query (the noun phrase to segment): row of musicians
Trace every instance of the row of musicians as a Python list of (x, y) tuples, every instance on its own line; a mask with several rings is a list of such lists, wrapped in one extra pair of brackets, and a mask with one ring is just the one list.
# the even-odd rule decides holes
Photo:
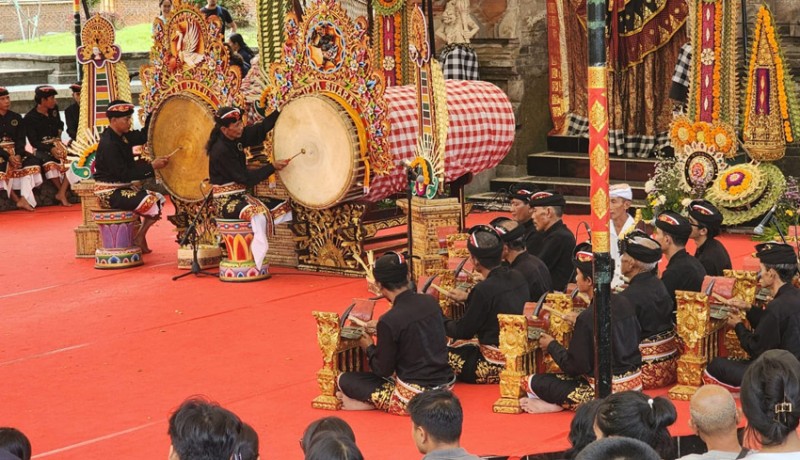
[[(374, 274), (381, 291), (393, 304), (392, 309), (370, 325), (377, 330), (378, 343), (365, 331), (360, 340), (372, 372), (350, 372), (340, 375), (338, 385), (345, 409), (376, 407), (394, 413), (404, 413), (404, 402), (417, 392), (450, 385), (455, 379), (469, 383), (497, 383), (506, 360), (499, 349), (498, 314), (522, 314), (524, 304), (531, 299), (528, 276), (500, 261), (512, 254), (526, 258), (524, 227), (515, 221), (496, 222), (497, 227), (479, 226), (471, 230), (467, 245), (475, 271), (482, 278), (468, 294), (451, 291), (450, 296), (467, 304), (461, 319), (443, 319), (438, 303), (432, 297), (410, 291), (405, 261), (398, 254), (387, 254), (377, 261)], [(661, 387), (674, 382), (678, 348), (674, 330), (674, 298), (655, 273), (665, 242), (669, 245), (681, 237), (685, 243), (692, 226), (689, 220), (667, 211), (656, 218), (656, 239), (636, 231), (628, 234), (620, 246), (622, 271), (629, 282), (619, 294), (611, 295), (614, 391)], [(594, 358), (593, 311), (591, 307), (572, 317), (574, 332), (568, 349), (545, 333), (539, 338), (539, 346), (550, 354), (563, 373), (526, 376), (523, 385), (530, 397), (521, 399), (522, 409), (531, 412), (546, 412), (576, 407), (594, 396), (591, 378)], [(757, 320), (752, 321), (754, 331), (738, 324), (740, 315), (731, 315), (729, 322), (734, 327), (744, 350), (753, 358), (771, 348), (784, 348), (800, 356), (800, 347), (792, 344), (800, 334), (800, 305), (795, 300), (800, 293), (785, 279), (789, 270), (796, 271), (796, 257), (791, 247), (784, 245), (759, 245), (757, 254), (762, 264), (760, 282), (762, 287), (772, 291), (774, 298)], [(576, 273), (577, 288), (590, 299), (593, 294), (592, 247), (585, 242), (571, 251), (570, 262)], [(710, 365), (706, 377), (736, 387), (748, 363), (729, 361), (719, 358)], [(684, 290), (699, 291), (705, 274), (701, 265), (696, 285)], [(681, 277), (690, 279), (692, 272), (682, 268)]]

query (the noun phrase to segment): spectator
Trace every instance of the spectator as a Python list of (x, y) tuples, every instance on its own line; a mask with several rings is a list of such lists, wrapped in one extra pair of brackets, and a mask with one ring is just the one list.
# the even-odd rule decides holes
[(672, 402), (663, 397), (652, 398), (645, 394), (633, 390), (613, 394), (605, 398), (598, 409), (595, 432), (598, 438), (602, 438), (614, 436), (623, 436), (640, 440), (653, 447), (663, 460), (675, 460), (675, 448), (667, 428), (674, 423), (677, 417), (677, 412)]
[(213, 16), (217, 16), (220, 20), (222, 24), (221, 31), (221, 35), (225, 37), (225, 27), (230, 27), (232, 33), (237, 33), (237, 27), (229, 11), (225, 8), (219, 5), (218, 4), (217, 0), (207, 0), (207, 4), (199, 10), (204, 14), (206, 18)]
[(576, 458), (576, 460), (659, 460), (659, 455), (654, 449), (640, 440), (624, 437), (616, 437), (610, 438), (600, 439), (589, 444)]
[(239, 54), (243, 61), (243, 69), (242, 77), (244, 77), (249, 71), (252, 65), (251, 62), (254, 56), (254, 52), (245, 42), (241, 34), (234, 33), (229, 36), (228, 43), (233, 51)]
[(237, 440), (237, 444), (234, 451), (234, 460), (256, 460), (260, 459), (259, 448), (259, 440), (257, 432), (248, 423), (242, 423), (242, 430)]
[(242, 429), (242, 423), (236, 415), (220, 406), (201, 397), (192, 397), (183, 402), (179, 408), (170, 416), (168, 432), (171, 441), (170, 452), (170, 460), (230, 460)]
[(568, 438), (572, 446), (563, 454), (567, 460), (575, 459), (578, 454), (588, 445), (597, 439), (594, 429), (595, 418), (599, 407), (602, 400), (595, 399), (579, 405), (571, 422)]
[(171, 14), (173, 5), (171, 0), (159, 0), (159, 5), (160, 15), (156, 18), (161, 20), (166, 25), (167, 20)]
[(343, 435), (331, 432), (320, 435), (309, 448), (305, 456), (305, 460), (363, 460), (363, 456), (353, 440)]
[(704, 385), (698, 389), (691, 399), (689, 427), (706, 443), (708, 452), (701, 454), (691, 454), (680, 458), (684, 460), (731, 460), (742, 458), (747, 454), (748, 450), (741, 447), (737, 435), (737, 427), (739, 420), (739, 414), (734, 400), (729, 391), (718, 385)]
[(755, 460), (787, 460), (800, 458), (800, 439), (797, 432), (800, 415), (800, 361), (788, 351), (776, 349), (766, 351), (749, 366), (743, 377), (740, 398), (747, 424), (745, 435), (746, 442), (756, 442), (762, 446), (759, 452), (746, 457)]
[(30, 440), (20, 431), (11, 427), (0, 427), (0, 450), (4, 450), (17, 457), (21, 460), (30, 460), (32, 450)]
[(355, 443), (356, 439), (353, 430), (346, 421), (338, 417), (332, 416), (316, 420), (307, 426), (300, 441), (301, 450), (305, 453), (317, 438), (326, 433), (335, 433), (348, 438)]
[(463, 415), (461, 404), (456, 396), (448, 390), (431, 390), (416, 395), (410, 400), (407, 409), (412, 419), (412, 436), (420, 453), (425, 454), (423, 460), (449, 459), (456, 460), (479, 460), (477, 456), (470, 454), (460, 446), (460, 439), (462, 431)]

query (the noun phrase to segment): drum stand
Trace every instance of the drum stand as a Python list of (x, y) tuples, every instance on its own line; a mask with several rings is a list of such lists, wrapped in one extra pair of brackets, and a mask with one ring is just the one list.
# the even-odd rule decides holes
[(213, 194), (212, 191), (209, 191), (198, 211), (184, 235), (179, 244), (180, 246), (184, 246), (189, 241), (192, 247), (192, 262), (190, 271), (173, 277), (172, 280), (174, 281), (192, 274), (196, 276), (200, 276), (204, 275), (208, 276), (219, 277), (218, 273), (213, 273), (202, 270), (198, 260), (198, 242), (197, 225), (205, 209), (207, 208)]

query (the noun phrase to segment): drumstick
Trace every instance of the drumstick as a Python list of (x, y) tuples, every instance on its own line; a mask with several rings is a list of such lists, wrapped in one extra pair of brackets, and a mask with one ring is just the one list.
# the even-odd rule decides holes
[(553, 314), (554, 314), (559, 317), (566, 320), (568, 319), (568, 316), (564, 313), (551, 307), (549, 307), (545, 305), (546, 306), (542, 306), (542, 309), (548, 311)]
[(183, 147), (181, 146), (179, 147), (178, 147), (174, 150), (168, 155), (164, 158), (167, 158), (168, 159), (179, 151), (183, 149)]
[(430, 286), (432, 287), (442, 294), (447, 296), (449, 293), (450, 292), (437, 285), (433, 283)]
[(306, 154), (306, 150), (305, 149), (301, 149), (300, 152), (297, 153), (288, 159), (288, 161), (290, 161), (297, 157), (297, 156), (301, 155)]

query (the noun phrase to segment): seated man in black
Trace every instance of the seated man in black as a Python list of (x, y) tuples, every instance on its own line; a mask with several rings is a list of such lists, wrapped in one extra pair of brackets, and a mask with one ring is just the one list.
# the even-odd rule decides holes
[(643, 384), (645, 389), (664, 387), (676, 380), (677, 346), (673, 321), (673, 300), (663, 283), (654, 273), (662, 255), (660, 246), (656, 241), (639, 231), (633, 231), (620, 243), (621, 261), (621, 269), (625, 278), (629, 280), (629, 285), (619, 294), (628, 299), (635, 309), (641, 328), (639, 341), (643, 364), (642, 369)]
[(78, 82), (70, 85), (70, 89), (72, 92), (73, 103), (66, 108), (64, 112), (66, 124), (66, 130), (71, 142), (77, 139), (78, 129), (80, 114), (81, 84), (82, 83)]
[(135, 106), (125, 101), (115, 100), (108, 105), (106, 113), (109, 123), (108, 128), (103, 131), (98, 145), (95, 164), (95, 192), (102, 207), (132, 211), (144, 218), (142, 225), (133, 242), (141, 248), (143, 253), (150, 253), (146, 238), (149, 228), (160, 218), (164, 197), (159, 193), (142, 189), (132, 182), (154, 177), (154, 170), (166, 167), (170, 161), (168, 157), (157, 158), (150, 163), (135, 160), (132, 147), (147, 143), (147, 129), (131, 130), (132, 117)]
[(562, 221), (563, 209), (566, 205), (565, 197), (553, 191), (543, 191), (532, 194), (529, 205), (533, 208), (533, 220), (536, 227), (537, 235), (534, 246), (530, 252), (544, 262), (550, 271), (554, 290), (564, 291), (571, 280), (573, 270), (571, 256), (576, 244), (575, 238)]
[(536, 301), (545, 293), (550, 292), (552, 288), (552, 282), (548, 268), (540, 259), (527, 252), (525, 245), (525, 227), (514, 220), (507, 219), (493, 221), (493, 226), (500, 235), (504, 243), (503, 260), (508, 263), (511, 268), (520, 272), (528, 283), (530, 296), (529, 301)]
[(45, 179), (49, 179), (58, 191), (54, 198), (64, 206), (72, 206), (67, 199), (67, 192), (70, 185), (62, 169), (67, 153), (65, 147), (60, 143), (63, 127), (55, 97), (58, 92), (51, 86), (45, 85), (35, 87), (34, 98), (35, 105), (23, 118), (24, 131), (29, 142), (35, 151), (35, 156), (41, 168), (41, 172)]
[(665, 211), (656, 216), (654, 238), (661, 247), (662, 253), (668, 258), (668, 264), (661, 277), (673, 303), (673, 312), (676, 312), (675, 301), (675, 290), (698, 292), (701, 290), (703, 280), (706, 274), (705, 269), (698, 260), (686, 252), (685, 246), (692, 232), (692, 227), (689, 221), (681, 215), (673, 211)]
[(450, 291), (449, 297), (457, 301), (466, 301), (466, 309), (463, 317), (458, 320), (445, 319), (446, 335), (454, 340), (450, 347), (450, 364), (457, 376), (458, 380), (468, 383), (499, 383), (499, 375), (505, 366), (505, 357), (499, 349), (499, 331), (498, 314), (522, 314), (525, 302), (529, 299), (528, 284), (519, 272), (501, 264), (503, 245), (499, 235), (491, 226), (479, 225), (471, 229), (467, 244), (474, 270), (482, 276), (483, 280), (476, 284), (469, 294), (457, 289)]
[(530, 205), (530, 198), (536, 188), (533, 184), (517, 184), (509, 188), (508, 198), (510, 202), (510, 210), (511, 218), (524, 227), (524, 233), (525, 249), (529, 252), (535, 247), (536, 229), (532, 217), (533, 210)]
[(687, 208), (689, 221), (692, 227), (690, 238), (696, 243), (695, 257), (704, 267), (708, 276), (723, 276), (724, 269), (732, 269), (730, 257), (722, 243), (715, 238), (720, 234), (720, 227), (723, 221), (723, 217), (719, 210), (710, 202), (703, 200), (693, 200)]
[[(550, 354), (563, 373), (559, 374), (535, 374), (524, 377), (523, 386), (529, 395), (519, 401), (522, 409), (530, 413), (556, 412), (565, 409), (575, 410), (579, 405), (594, 398), (594, 389), (588, 377), (594, 374), (594, 305), (590, 301), (589, 308), (570, 318), (575, 324), (573, 335), (567, 349), (548, 334), (542, 334), (539, 339), (539, 346)], [(639, 340), (640, 328), (634, 308), (626, 298), (612, 293), (610, 303), (612, 319), (611, 334), (613, 362), (612, 366), (614, 391), (637, 390), (641, 389)], [(576, 247), (573, 259), (576, 269), (576, 281), (579, 291), (590, 297), (594, 295), (593, 274), (593, 253), (590, 243), (582, 243)]]
[[(760, 261), (759, 281), (760, 287), (769, 289), (774, 297), (766, 307), (755, 330), (749, 330), (742, 322), (740, 315), (736, 313), (729, 314), (728, 325), (733, 328), (743, 348), (753, 361), (765, 352), (772, 349), (782, 349), (790, 352), (796, 357), (800, 356), (800, 291), (792, 285), (792, 279), (798, 273), (797, 257), (792, 246), (784, 244), (767, 243), (756, 245), (757, 255)], [(708, 383), (720, 384), (733, 391), (737, 391), (747, 368), (752, 361), (738, 361), (718, 357), (711, 360), (702, 379)]]
[[(430, 389), (445, 388), (454, 383), (453, 372), (448, 363), (447, 340), (441, 318), (441, 310), (437, 301), (429, 295), (416, 293), (410, 289), (407, 264), (403, 255), (390, 252), (385, 254), (376, 261), (373, 273), (381, 294), (392, 303), (392, 308), (380, 317), (377, 323), (377, 346), (366, 330), (358, 343), (366, 352), (371, 372), (347, 372), (339, 375), (338, 384), (341, 391), (338, 395), (343, 400), (343, 410), (369, 410), (377, 408), (396, 415), (406, 415), (406, 404), (414, 395)], [(374, 321), (368, 325), (374, 327)]]

